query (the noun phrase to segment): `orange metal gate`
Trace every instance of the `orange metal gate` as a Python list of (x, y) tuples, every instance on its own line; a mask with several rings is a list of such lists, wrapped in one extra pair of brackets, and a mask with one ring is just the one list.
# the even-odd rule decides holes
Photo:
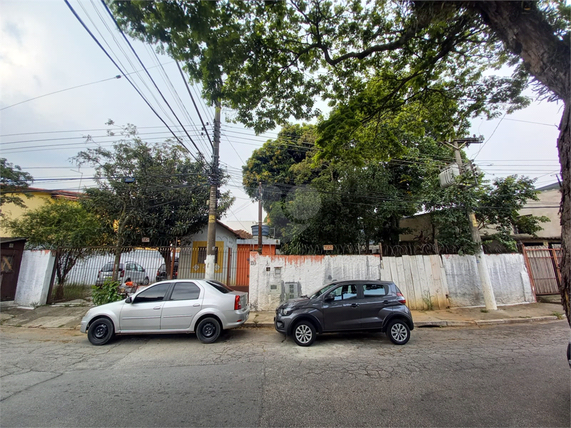
[(523, 253), (526, 265), (529, 273), (531, 284), (536, 295), (542, 295), (559, 294), (558, 287), (561, 281), (560, 265), (562, 258), (562, 250), (559, 248), (555, 249), (543, 248), (540, 249), (523, 247)]

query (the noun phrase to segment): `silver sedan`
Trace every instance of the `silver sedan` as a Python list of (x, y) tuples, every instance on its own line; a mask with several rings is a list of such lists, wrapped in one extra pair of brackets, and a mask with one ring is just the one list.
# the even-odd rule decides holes
[(220, 282), (211, 280), (187, 280), (165, 281), (153, 284), (121, 301), (106, 304), (90, 309), (82, 320), (80, 331), (87, 334), (90, 342), (94, 345), (103, 345), (110, 341), (115, 334), (176, 333), (195, 333), (202, 343), (212, 343), (217, 340), (222, 330), (239, 327), (245, 323), (249, 316), (248, 293), (235, 291)]

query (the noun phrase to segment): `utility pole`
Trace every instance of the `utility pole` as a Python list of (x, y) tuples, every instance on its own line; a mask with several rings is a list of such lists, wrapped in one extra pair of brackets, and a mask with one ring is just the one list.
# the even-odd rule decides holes
[(259, 254), (262, 254), (263, 245), (262, 232), (262, 223), (263, 219), (262, 208), (262, 184), (263, 183), (259, 182), (259, 197), (258, 218), (258, 250)]
[[(487, 310), (497, 310), (497, 305), (487, 266), (487, 263), (483, 249), (481, 238), (475, 214), (473, 211), (468, 213), (468, 219), (471, 230), (473, 240), (476, 244), (476, 251), (475, 255), (485, 304)], [(465, 146), (471, 143), (481, 143), (483, 142), (482, 138), (477, 138), (468, 138), (455, 140), (451, 143), (445, 143), (449, 146), (453, 148), (456, 162), (461, 174), (462, 172), (462, 160), (460, 150)]]
[(210, 187), (209, 210), (207, 238), (207, 244), (205, 266), (205, 279), (214, 279), (216, 255), (216, 229), (217, 207), (217, 197), (219, 182), (219, 156), (221, 109), (218, 99), (215, 104), (214, 132), (213, 145), (213, 153), (210, 174)]

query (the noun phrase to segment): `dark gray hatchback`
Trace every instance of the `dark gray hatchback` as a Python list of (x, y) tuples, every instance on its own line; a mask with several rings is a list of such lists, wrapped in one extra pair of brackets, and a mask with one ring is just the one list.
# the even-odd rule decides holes
[(406, 300), (396, 284), (389, 281), (357, 280), (330, 283), (317, 291), (312, 295), (286, 301), (277, 308), (274, 320), (274, 325), (277, 331), (286, 335), (291, 335), (296, 343), (301, 346), (310, 346), (314, 341), (317, 334), (335, 332), (358, 331), (380, 331), (386, 333), (393, 344), (402, 345), (407, 343), (410, 337), (410, 331), (414, 329), (414, 325), (411, 313), (406, 304)]

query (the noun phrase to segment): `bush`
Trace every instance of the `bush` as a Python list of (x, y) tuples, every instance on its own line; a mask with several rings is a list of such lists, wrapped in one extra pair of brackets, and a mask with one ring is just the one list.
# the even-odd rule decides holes
[(102, 286), (92, 286), (92, 295), (93, 303), (97, 306), (108, 303), (116, 301), (123, 299), (123, 296), (118, 292), (118, 288), (120, 285), (119, 281), (106, 280)]

